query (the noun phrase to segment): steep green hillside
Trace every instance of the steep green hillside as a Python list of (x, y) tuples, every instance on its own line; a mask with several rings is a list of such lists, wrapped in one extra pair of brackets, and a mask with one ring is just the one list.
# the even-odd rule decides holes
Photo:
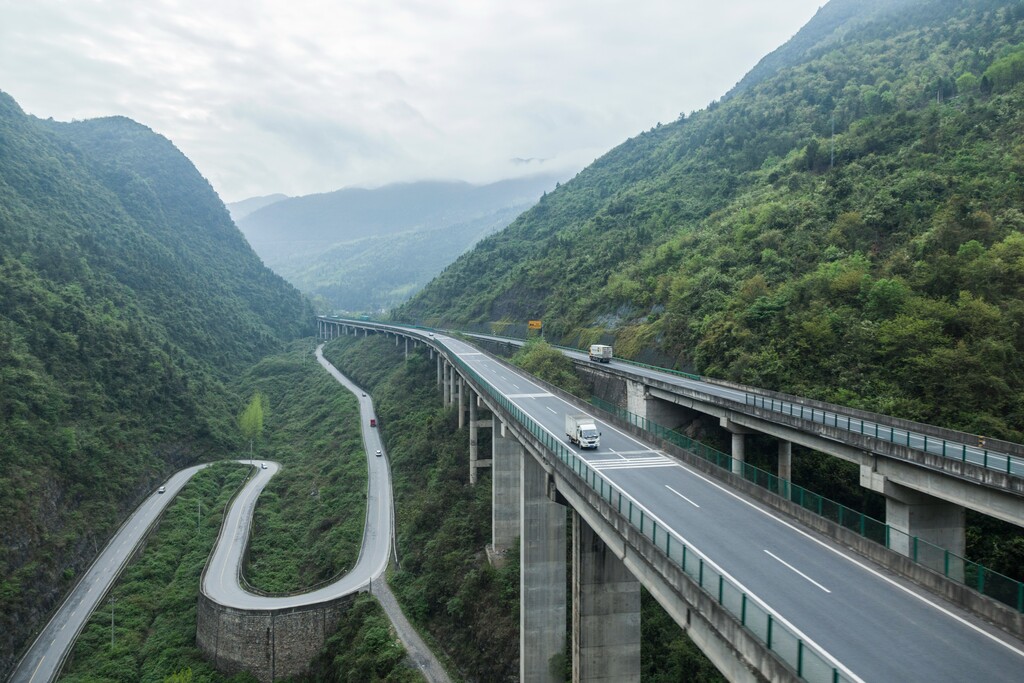
[(458, 325), (543, 318), (547, 336), (571, 344), (612, 337), (619, 353), (630, 357), (652, 347), (676, 364), (699, 372), (1016, 440), (1024, 439), (1024, 62), (1024, 3), (992, 0), (919, 0), (895, 3), (847, 0), (828, 4), (812, 24), (731, 96), (690, 117), (639, 135), (608, 153), (503, 231), (483, 241), (394, 314), (397, 319)]
[(542, 175), (478, 186), (466, 183), (429, 181), (391, 185), (375, 189), (351, 189), (278, 201), (238, 221), (239, 227), (264, 261), (298, 288), (318, 299), (320, 307), (327, 311), (373, 311), (387, 309), (408, 299), (448, 264), (482, 238), (506, 226), (558, 183), (556, 176)]
[(233, 224), (210, 186), (170, 142), (137, 123), (119, 118), (63, 124), (27, 117), (10, 97), (0, 92), (0, 501), (0, 676), (5, 675), (21, 647), (121, 519), (171, 469), (235, 447), (238, 400), (223, 385), (224, 380), (310, 328), (309, 309), (299, 293), (261, 265)]

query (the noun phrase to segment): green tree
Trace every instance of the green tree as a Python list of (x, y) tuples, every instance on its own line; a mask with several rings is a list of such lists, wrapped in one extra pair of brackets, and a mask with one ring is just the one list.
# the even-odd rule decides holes
[(238, 417), (238, 424), (244, 438), (249, 441), (250, 449), (250, 458), (252, 457), (253, 443), (262, 433), (263, 429), (264, 421), (266, 398), (261, 392), (256, 391), (253, 395), (248, 405)]

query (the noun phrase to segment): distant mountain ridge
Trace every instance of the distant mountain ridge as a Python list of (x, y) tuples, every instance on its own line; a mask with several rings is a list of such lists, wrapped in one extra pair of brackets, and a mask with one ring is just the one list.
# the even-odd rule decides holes
[(401, 303), (478, 240), (508, 224), (520, 213), (534, 204), (545, 192), (555, 189), (561, 176), (539, 175), (482, 185), (447, 181), (427, 181), (389, 185), (375, 189), (348, 188), (329, 193), (279, 200), (244, 217), (237, 224), (263, 261), (301, 290), (319, 299), (328, 310), (355, 311), (376, 311)]
[(272, 204), (289, 198), (288, 195), (278, 193), (269, 195), (250, 198), (236, 202), (225, 204), (233, 220), (237, 223), (250, 214), (256, 211)]

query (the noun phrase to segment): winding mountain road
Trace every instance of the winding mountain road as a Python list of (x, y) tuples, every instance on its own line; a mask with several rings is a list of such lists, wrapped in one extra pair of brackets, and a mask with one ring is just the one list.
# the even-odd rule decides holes
[[(389, 465), (386, 457), (375, 457), (383, 445), (376, 429), (368, 427), (370, 418), (374, 416), (372, 399), (324, 358), (321, 346), (316, 349), (316, 359), (330, 374), (358, 398), (364, 448), (367, 456), (369, 485), (363, 541), (358, 559), (351, 571), (329, 584), (306, 593), (286, 596), (263, 596), (246, 591), (240, 584), (241, 560), (258, 496), (281, 467), (277, 462), (265, 461), (266, 469), (257, 467), (253, 476), (235, 498), (224, 520), (216, 546), (203, 577), (201, 590), (219, 603), (240, 609), (274, 609), (314, 604), (374, 587), (380, 587), (390, 558), (394, 535), (393, 499)], [(24, 655), (9, 680), (13, 683), (41, 683), (55, 680), (78, 635), (178, 491), (208, 463), (176, 472), (166, 483), (164, 493), (154, 492), (126, 521), (96, 559)], [(448, 679), (443, 668), (404, 618), (392, 597), (381, 601), (412, 661), (431, 683), (446, 683)], [(240, 460), (244, 465), (253, 461)]]

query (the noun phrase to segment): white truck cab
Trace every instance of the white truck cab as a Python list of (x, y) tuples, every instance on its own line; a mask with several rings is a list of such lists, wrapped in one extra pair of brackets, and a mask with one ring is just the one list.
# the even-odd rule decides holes
[(608, 345), (594, 344), (589, 347), (589, 359), (596, 362), (609, 363), (613, 356), (613, 347)]
[(587, 415), (566, 415), (566, 435), (571, 443), (582, 448), (591, 448), (598, 449), (600, 440), (600, 433), (597, 429), (594, 419)]

